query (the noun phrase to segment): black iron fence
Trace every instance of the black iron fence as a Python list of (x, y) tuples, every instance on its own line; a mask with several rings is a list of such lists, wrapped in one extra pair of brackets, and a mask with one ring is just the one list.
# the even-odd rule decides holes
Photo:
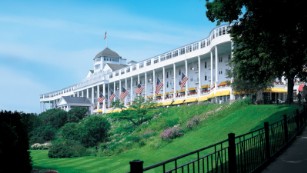
[(282, 120), (276, 122), (271, 124), (267, 122), (264, 123), (264, 127), (254, 131), (238, 136), (233, 133), (228, 134), (228, 139), (217, 143), (182, 155), (147, 167), (143, 167), (143, 161), (135, 160), (130, 162), (130, 173), (151, 173), (149, 172), (158, 173), (217, 173), (241, 173), (256, 172), (260, 170), (265, 166), (285, 148), (289, 143), (293, 141), (298, 134), (303, 130), (306, 125), (307, 116), (306, 113), (306, 107), (301, 112), (297, 110), (295, 114), (288, 116), (284, 115)]

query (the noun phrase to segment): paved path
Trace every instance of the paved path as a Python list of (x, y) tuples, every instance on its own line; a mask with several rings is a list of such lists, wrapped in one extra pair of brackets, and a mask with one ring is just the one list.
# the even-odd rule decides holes
[(302, 134), (299, 136), (297, 138), (281, 155), (266, 168), (261, 172), (264, 173), (307, 173), (307, 127), (306, 127)]

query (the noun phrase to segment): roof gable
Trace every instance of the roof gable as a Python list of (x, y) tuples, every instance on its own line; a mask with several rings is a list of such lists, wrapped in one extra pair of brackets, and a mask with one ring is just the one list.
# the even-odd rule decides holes
[(116, 52), (108, 48), (106, 48), (100, 52), (96, 55), (94, 59), (102, 57), (117, 58), (121, 58)]

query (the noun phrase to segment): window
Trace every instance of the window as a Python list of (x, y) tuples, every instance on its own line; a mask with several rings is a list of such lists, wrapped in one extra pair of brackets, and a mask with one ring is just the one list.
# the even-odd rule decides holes
[(167, 89), (169, 86), (169, 82), (167, 82)]
[(162, 55), (160, 58), (160, 61), (164, 61), (165, 59), (164, 55), (163, 57)]
[(185, 54), (185, 48), (181, 48), (180, 51), (180, 55)]
[(187, 53), (192, 51), (191, 45), (190, 45), (186, 47), (186, 51)]
[(205, 60), (205, 66), (204, 66), (206, 70), (207, 66), (207, 62)]
[(176, 51), (173, 51), (173, 57), (179, 56), (178, 55), (178, 50), (174, 50)]
[(179, 69), (179, 75), (181, 75), (181, 69)]
[(168, 71), (166, 74), (166, 78), (168, 78), (168, 73), (169, 75)]
[(228, 61), (232, 60), (231, 59), (231, 55), (228, 55)]
[(205, 76), (205, 81), (207, 81), (207, 76), (205, 74), (204, 78)]
[(221, 57), (219, 57), (219, 62), (222, 62), (223, 58)]
[(166, 59), (170, 59), (171, 57), (171, 53), (167, 53), (166, 55)]
[(194, 43), (193, 46), (193, 51), (198, 49), (198, 43)]
[(201, 42), (201, 48), (204, 48), (206, 45), (206, 41), (205, 40)]

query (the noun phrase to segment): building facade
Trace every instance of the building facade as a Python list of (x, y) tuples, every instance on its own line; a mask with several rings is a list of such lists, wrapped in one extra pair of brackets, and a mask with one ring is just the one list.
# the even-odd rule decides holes
[[(137, 96), (142, 96), (146, 99), (154, 99), (162, 106), (175, 105), (196, 102), (201, 102), (209, 100), (218, 103), (236, 99), (241, 96), (234, 92), (230, 86), (231, 79), (227, 78), (227, 70), (230, 70), (229, 63), (232, 57), (232, 42), (230, 36), (227, 32), (228, 26), (225, 25), (217, 27), (212, 30), (207, 38), (182, 46), (178, 48), (139, 62), (132, 61), (128, 62), (111, 49), (107, 48), (97, 54), (93, 60), (93, 70), (90, 70), (85, 80), (75, 85), (56, 91), (40, 95), (41, 107), (42, 111), (52, 108), (58, 107), (59, 102), (63, 96), (80, 97), (86, 97), (92, 104), (89, 108), (92, 113), (99, 112), (107, 113), (113, 111), (111, 108), (111, 102), (119, 99), (128, 107)], [(283, 99), (287, 89), (285, 83), (278, 83), (272, 88), (268, 89), (267, 94), (270, 99), (278, 98)]]

